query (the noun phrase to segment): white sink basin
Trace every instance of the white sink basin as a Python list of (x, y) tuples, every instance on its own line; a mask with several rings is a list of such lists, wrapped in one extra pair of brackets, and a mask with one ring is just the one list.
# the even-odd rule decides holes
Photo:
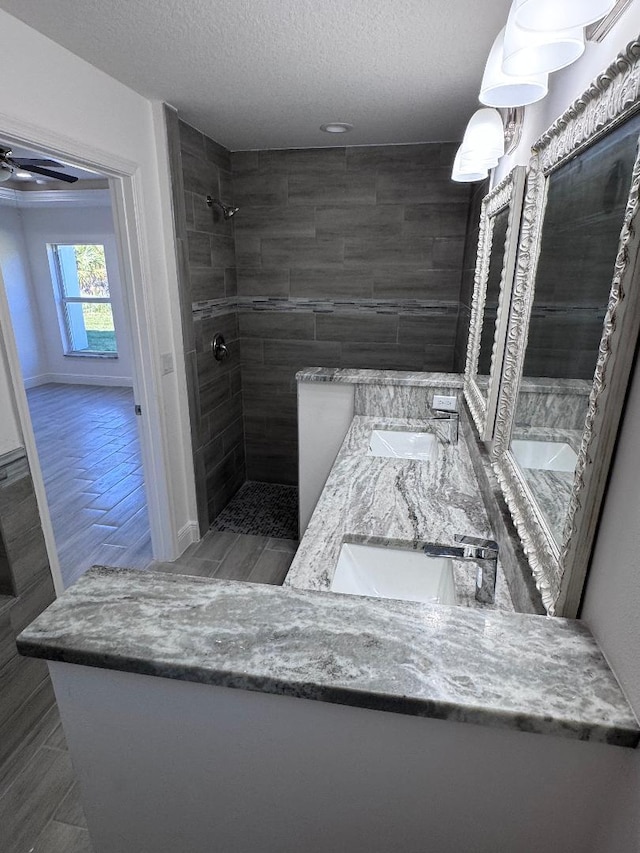
[(567, 443), (561, 442), (526, 440), (520, 440), (514, 439), (511, 444), (512, 451), (519, 465), (523, 468), (564, 472), (574, 472), (577, 460), (577, 456), (575, 452)]
[(341, 549), (334, 577), (330, 589), (335, 592), (384, 598), (455, 605), (456, 601), (452, 562), (447, 557), (428, 557), (423, 552), (344, 543)]
[(436, 457), (438, 450), (438, 441), (436, 436), (432, 433), (394, 431), (390, 430), (373, 430), (370, 438), (368, 455), (373, 456), (420, 460), (425, 461)]

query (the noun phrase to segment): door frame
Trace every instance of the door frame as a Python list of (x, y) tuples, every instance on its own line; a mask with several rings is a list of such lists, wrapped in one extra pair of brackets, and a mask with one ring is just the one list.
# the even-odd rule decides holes
[[(162, 405), (161, 380), (158, 367), (160, 361), (151, 306), (153, 302), (152, 277), (145, 249), (142, 181), (138, 164), (97, 149), (81, 145), (78, 141), (52, 133), (46, 129), (9, 120), (5, 115), (0, 122), (0, 133), (9, 143), (33, 148), (54, 159), (70, 160), (80, 166), (108, 175), (116, 240), (119, 258), (123, 298), (132, 346), (134, 396), (143, 411), (138, 423), (153, 556), (159, 560), (172, 560), (178, 556), (181, 545), (172, 517), (173, 488), (168, 473), (169, 449)], [(4, 282), (0, 273), (0, 332), (4, 339), (8, 365), (17, 413), (34, 484), (55, 589), (58, 596), (64, 589), (42, 473), (40, 466)]]

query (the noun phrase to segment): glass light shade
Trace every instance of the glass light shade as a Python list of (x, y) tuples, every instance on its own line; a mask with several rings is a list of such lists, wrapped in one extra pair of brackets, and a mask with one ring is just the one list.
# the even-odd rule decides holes
[(525, 29), (546, 32), (552, 30), (559, 30), (585, 26), (599, 20), (610, 12), (615, 4), (615, 0), (514, 0), (512, 9), (517, 25)]
[(578, 27), (570, 29), (539, 32), (524, 29), (515, 22), (515, 6), (512, 5), (504, 35), (502, 71), (509, 76), (522, 76), (552, 72), (567, 66), (578, 59), (585, 50), (583, 27)]
[(487, 61), (482, 81), (479, 99), (485, 105), (498, 108), (504, 108), (522, 106), (536, 102), (544, 98), (548, 92), (548, 74), (534, 74), (523, 76), (513, 76), (505, 74), (502, 69), (505, 28), (504, 27), (495, 40)]
[(504, 153), (504, 130), (502, 118), (497, 110), (485, 107), (477, 110), (468, 122), (460, 150), (462, 159), (471, 159), (475, 162), (480, 161), (497, 161)]
[(13, 177), (13, 170), (10, 166), (4, 165), (0, 165), (0, 183), (5, 182), (9, 180)]
[(488, 169), (480, 165), (474, 166), (467, 160), (462, 161), (461, 154), (461, 150), (459, 149), (455, 158), (451, 177), (454, 182), (470, 182), (481, 181), (488, 177)]

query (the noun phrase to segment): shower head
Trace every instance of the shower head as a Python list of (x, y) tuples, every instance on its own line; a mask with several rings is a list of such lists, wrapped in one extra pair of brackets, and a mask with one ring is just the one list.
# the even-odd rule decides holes
[(215, 205), (219, 207), (222, 211), (224, 219), (228, 220), (234, 216), (238, 212), (239, 208), (224, 204), (220, 199), (216, 199), (209, 195), (206, 200), (208, 206), (212, 207)]

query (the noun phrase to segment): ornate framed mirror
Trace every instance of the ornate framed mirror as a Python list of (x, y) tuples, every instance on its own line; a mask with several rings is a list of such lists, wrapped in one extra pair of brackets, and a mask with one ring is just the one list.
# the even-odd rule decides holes
[(640, 42), (635, 40), (535, 144), (527, 179), (492, 456), (494, 467), (549, 615), (577, 615), (636, 348), (640, 323), (640, 275), (637, 213), (640, 178)]
[(478, 245), (464, 384), (464, 393), (480, 436), (485, 441), (489, 441), (493, 435), (511, 294), (524, 187), (525, 167), (515, 167), (482, 201)]

